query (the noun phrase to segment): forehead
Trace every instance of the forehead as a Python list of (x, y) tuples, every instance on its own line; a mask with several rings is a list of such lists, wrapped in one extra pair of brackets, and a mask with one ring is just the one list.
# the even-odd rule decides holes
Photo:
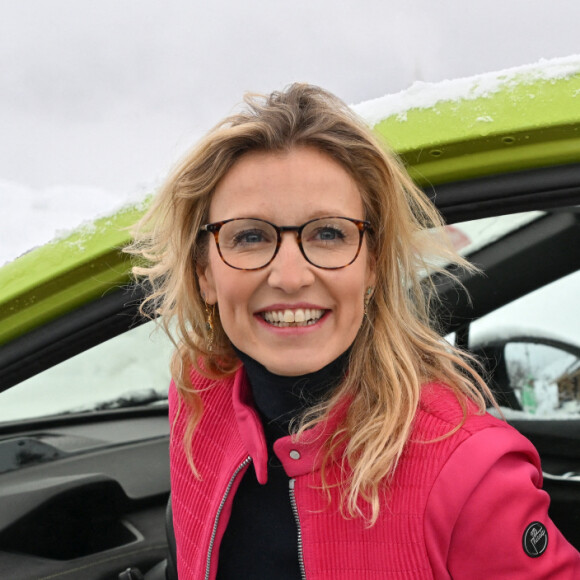
[(364, 219), (362, 199), (356, 182), (342, 166), (328, 155), (312, 147), (301, 147), (285, 152), (250, 152), (241, 157), (222, 179), (216, 188), (210, 206), (210, 221), (216, 221), (238, 217), (258, 217), (272, 221), (280, 225), (302, 223), (295, 220), (306, 221), (315, 217), (335, 215)]

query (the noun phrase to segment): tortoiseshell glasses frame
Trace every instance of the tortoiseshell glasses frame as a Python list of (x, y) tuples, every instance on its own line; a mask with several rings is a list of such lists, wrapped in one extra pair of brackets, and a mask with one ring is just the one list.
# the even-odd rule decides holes
[[(341, 216), (329, 216), (310, 220), (299, 226), (279, 226), (268, 221), (257, 218), (235, 218), (202, 225), (199, 232), (208, 232), (213, 234), (218, 252), (223, 262), (233, 269), (250, 271), (264, 269), (274, 260), (281, 246), (283, 233), (294, 232), (301, 253), (307, 262), (318, 268), (329, 270), (341, 269), (353, 263), (359, 255), (365, 231), (372, 229), (370, 222)], [(241, 228), (240, 232), (233, 232), (247, 237), (240, 242), (241, 249), (221, 248), (220, 243), (220, 232), (227, 224), (234, 225), (236, 223), (247, 222), (248, 229)], [(314, 233), (330, 234), (330, 238), (323, 237), (315, 242), (306, 240), (306, 250), (303, 243), (303, 231), (310, 226)], [(276, 236), (275, 243), (255, 238), (252, 242), (251, 237), (275, 232)], [(256, 266), (242, 266), (243, 262), (255, 262)], [(320, 230), (315, 229), (316, 223), (320, 221)], [(346, 246), (347, 235), (350, 243)], [(267, 230), (260, 230), (264, 226)]]

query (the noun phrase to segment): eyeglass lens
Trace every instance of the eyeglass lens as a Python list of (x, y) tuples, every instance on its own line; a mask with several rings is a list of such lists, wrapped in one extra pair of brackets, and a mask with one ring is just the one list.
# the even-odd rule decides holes
[[(307, 223), (301, 233), (301, 242), (304, 255), (314, 265), (325, 268), (338, 268), (348, 265), (357, 257), (361, 239), (361, 232), (356, 224), (346, 219), (338, 217), (320, 219)], [(219, 247), (223, 260), (233, 267), (243, 269), (256, 269), (267, 265), (277, 251), (278, 237), (276, 229), (269, 223), (256, 219), (237, 219), (223, 224), (219, 232)]]

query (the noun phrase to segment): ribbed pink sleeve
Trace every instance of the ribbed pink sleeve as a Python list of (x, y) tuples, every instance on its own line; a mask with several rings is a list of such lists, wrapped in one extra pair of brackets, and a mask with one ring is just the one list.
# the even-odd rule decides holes
[[(580, 579), (580, 555), (566, 540), (548, 516), (549, 495), (541, 489), (542, 478), (539, 457), (530, 442), (514, 430), (499, 429), (491, 427), (474, 434), (459, 446), (444, 465), (431, 490), (425, 516), (425, 529), (426, 543), (435, 578), (485, 578), (517, 580), (539, 579), (566, 580)], [(538, 553), (534, 553), (529, 534), (535, 530), (542, 535)], [(526, 553), (526, 530), (533, 524), (528, 532)]]

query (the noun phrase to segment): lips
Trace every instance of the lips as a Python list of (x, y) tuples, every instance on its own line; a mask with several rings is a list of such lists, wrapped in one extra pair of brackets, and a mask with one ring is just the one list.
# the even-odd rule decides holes
[(260, 313), (261, 317), (269, 324), (279, 327), (292, 327), (307, 326), (315, 324), (324, 314), (326, 310), (314, 308), (297, 308), (291, 309), (264, 311)]

